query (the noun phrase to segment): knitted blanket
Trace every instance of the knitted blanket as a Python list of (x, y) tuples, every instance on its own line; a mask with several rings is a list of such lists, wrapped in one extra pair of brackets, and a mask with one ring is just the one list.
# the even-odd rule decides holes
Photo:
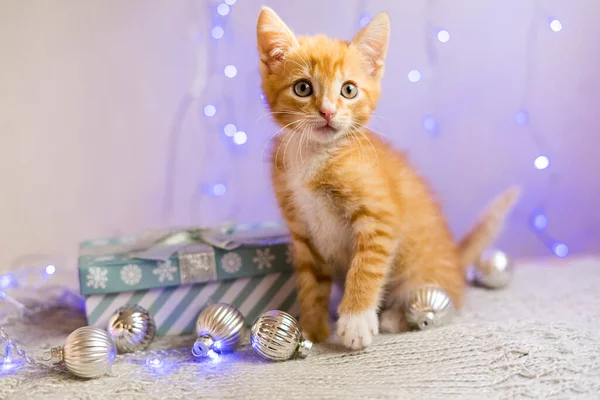
[[(359, 352), (349, 352), (334, 343), (316, 346), (308, 359), (274, 363), (260, 360), (247, 345), (236, 353), (210, 361), (194, 361), (187, 350), (119, 357), (110, 375), (94, 380), (77, 379), (66, 373), (43, 371), (26, 365), (14, 370), (0, 371), (0, 399), (190, 399), (194, 398), (271, 399), (376, 399), (399, 398), (407, 399), (454, 398), (500, 399), (505, 398), (599, 398), (600, 389), (600, 259), (592, 257), (561, 262), (535, 262), (519, 264), (510, 287), (500, 291), (471, 288), (468, 293), (465, 310), (448, 326), (427, 331), (377, 337), (370, 348)], [(46, 348), (62, 344), (69, 333), (85, 323), (82, 311), (61, 307), (9, 322), (5, 327), (26, 349)], [(166, 337), (155, 340), (151, 349), (174, 349), (190, 347), (193, 337)], [(162, 366), (157, 368), (146, 364), (147, 357), (158, 357)]]

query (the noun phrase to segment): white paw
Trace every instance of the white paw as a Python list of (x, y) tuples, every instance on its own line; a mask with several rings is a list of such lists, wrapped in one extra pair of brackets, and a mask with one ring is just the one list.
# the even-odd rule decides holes
[(377, 313), (373, 310), (367, 310), (363, 312), (355, 315), (341, 314), (337, 323), (337, 333), (346, 347), (356, 350), (366, 347), (372, 343), (372, 338), (379, 333)]

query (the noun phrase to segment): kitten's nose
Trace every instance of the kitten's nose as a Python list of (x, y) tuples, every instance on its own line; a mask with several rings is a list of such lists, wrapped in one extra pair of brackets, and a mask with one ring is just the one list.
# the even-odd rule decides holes
[(321, 108), (320, 113), (323, 118), (328, 122), (329, 122), (334, 115), (335, 114), (335, 110), (331, 108)]

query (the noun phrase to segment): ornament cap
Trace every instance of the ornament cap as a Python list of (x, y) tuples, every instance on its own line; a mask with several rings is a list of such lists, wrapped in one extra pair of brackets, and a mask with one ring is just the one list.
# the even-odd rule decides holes
[(309, 354), (313, 346), (313, 344), (310, 340), (303, 338), (302, 338), (299, 344), (298, 350), (298, 356), (303, 359), (307, 357)]
[(64, 363), (64, 348), (62, 347), (55, 347), (50, 349), (49, 354), (49, 361), (53, 364), (59, 364)]
[(192, 351), (193, 355), (197, 357), (207, 357), (209, 352), (214, 349), (213, 348), (215, 342), (210, 335), (203, 335), (198, 338), (195, 342), (193, 346)]
[(418, 322), (418, 326), (420, 330), (424, 330), (429, 329), (435, 326), (436, 321), (435, 320), (435, 316), (433, 312), (425, 312)]

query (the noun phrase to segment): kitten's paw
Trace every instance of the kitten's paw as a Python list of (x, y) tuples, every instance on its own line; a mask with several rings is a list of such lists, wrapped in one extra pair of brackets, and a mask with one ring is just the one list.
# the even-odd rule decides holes
[(380, 328), (381, 332), (388, 333), (397, 333), (404, 332), (408, 330), (408, 325), (406, 321), (404, 313), (398, 309), (387, 309), (382, 312), (380, 316)]
[(330, 329), (328, 321), (328, 317), (312, 318), (300, 318), (300, 323), (302, 330), (303, 335), (314, 343), (320, 343), (324, 342), (329, 338), (330, 334)]
[(341, 314), (337, 323), (337, 333), (346, 347), (356, 350), (366, 347), (372, 343), (372, 338), (379, 333), (377, 313), (373, 310), (367, 310), (355, 315)]

